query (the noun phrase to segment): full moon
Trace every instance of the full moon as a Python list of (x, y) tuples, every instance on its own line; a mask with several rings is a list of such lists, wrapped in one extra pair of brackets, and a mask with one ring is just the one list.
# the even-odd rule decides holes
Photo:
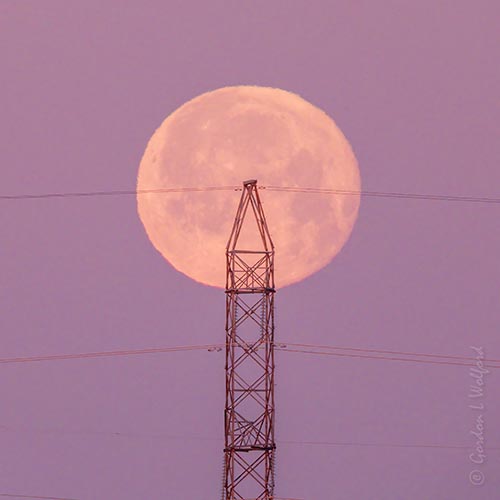
[[(275, 248), (275, 279), (277, 287), (283, 287), (302, 280), (327, 265), (339, 252), (350, 236), (359, 208), (360, 175), (356, 159), (348, 141), (332, 119), (324, 112), (296, 94), (276, 88), (249, 86), (236, 86), (218, 89), (201, 95), (185, 103), (166, 118), (150, 139), (140, 164), (137, 185), (138, 213), (152, 244), (174, 268), (200, 283), (221, 288), (225, 286), (225, 250), (241, 193), (233, 190), (155, 193), (140, 193), (147, 190), (195, 187), (240, 186), (245, 179), (257, 179), (264, 211)], [(265, 186), (306, 187), (351, 191), (355, 194), (318, 194), (266, 190)]]

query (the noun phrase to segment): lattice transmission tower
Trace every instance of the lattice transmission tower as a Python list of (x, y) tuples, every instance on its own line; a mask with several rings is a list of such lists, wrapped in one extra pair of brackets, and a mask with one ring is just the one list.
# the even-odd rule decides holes
[(276, 449), (274, 431), (275, 414), (274, 393), (274, 296), (275, 292), (274, 275), (274, 249), (259, 196), (256, 180), (244, 181), (242, 194), (226, 250), (227, 263), (226, 282), (226, 366), (225, 437), (223, 487), (223, 500), (272, 500), (274, 496), (274, 466)]

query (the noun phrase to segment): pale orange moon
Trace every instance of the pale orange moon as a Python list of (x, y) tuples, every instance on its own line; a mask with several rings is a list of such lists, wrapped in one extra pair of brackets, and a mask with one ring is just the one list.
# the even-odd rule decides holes
[[(341, 131), (329, 116), (296, 94), (274, 88), (251, 86), (236, 86), (223, 88), (203, 94), (187, 102), (167, 117), (150, 139), (140, 164), (137, 186), (138, 191), (144, 190), (183, 187), (240, 186), (245, 179), (257, 179), (259, 186), (311, 187), (360, 192), (360, 175), (356, 159), (348, 142)], [(153, 245), (174, 268), (198, 282), (217, 287), (225, 287), (225, 249), (241, 194), (237, 191), (215, 191), (209, 192), (157, 193), (137, 194), (139, 216)], [(299, 281), (321, 269), (335, 257), (349, 238), (358, 213), (360, 194), (311, 194), (267, 191), (259, 191), (275, 250), (275, 274), (277, 287), (283, 287)]]

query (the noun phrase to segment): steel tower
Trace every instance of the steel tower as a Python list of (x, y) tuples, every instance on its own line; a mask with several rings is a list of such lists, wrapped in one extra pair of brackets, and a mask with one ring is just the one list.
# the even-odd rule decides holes
[(274, 434), (275, 408), (274, 399), (274, 247), (270, 236), (259, 195), (256, 180), (244, 181), (242, 194), (229, 240), (226, 249), (227, 264), (226, 283), (226, 383), (224, 468), (223, 500), (271, 500), (274, 495), (274, 464), (276, 448)]

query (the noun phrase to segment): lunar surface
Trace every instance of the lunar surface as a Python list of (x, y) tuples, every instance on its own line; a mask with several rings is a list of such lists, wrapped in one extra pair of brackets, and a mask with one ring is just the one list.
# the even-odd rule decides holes
[[(144, 190), (197, 187), (241, 186), (244, 180), (257, 178), (259, 186), (309, 187), (360, 192), (360, 176), (357, 162), (350, 145), (339, 128), (328, 115), (296, 94), (275, 88), (248, 86), (225, 87), (200, 95), (183, 105), (166, 118), (150, 139), (140, 164), (137, 186), (138, 213), (152, 244), (173, 267), (198, 282), (217, 287), (225, 287), (225, 249), (233, 223), (241, 192), (233, 190), (157, 193), (139, 193)], [(338, 253), (349, 238), (358, 214), (360, 195), (294, 193), (261, 189), (259, 193), (275, 249), (275, 274), (277, 287), (283, 287), (302, 280), (327, 265)]]

